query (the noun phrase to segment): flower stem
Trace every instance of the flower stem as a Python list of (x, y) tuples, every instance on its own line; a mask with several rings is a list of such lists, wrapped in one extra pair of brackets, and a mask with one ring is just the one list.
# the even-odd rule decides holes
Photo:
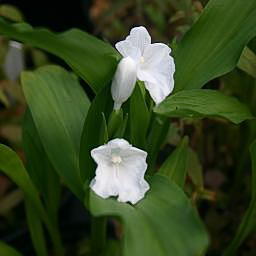
[(91, 255), (92, 255), (96, 256), (101, 254), (103, 251), (106, 245), (106, 236), (107, 218), (105, 217), (94, 217), (92, 218), (91, 231)]

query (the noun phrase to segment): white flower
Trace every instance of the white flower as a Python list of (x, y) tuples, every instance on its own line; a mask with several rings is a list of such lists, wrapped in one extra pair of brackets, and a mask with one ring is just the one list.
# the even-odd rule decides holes
[(124, 58), (119, 63), (112, 82), (112, 86), (111, 90), (113, 99), (115, 102), (114, 108), (117, 109), (121, 108), (122, 103), (126, 101), (132, 93), (137, 79), (144, 82), (146, 88), (149, 92), (153, 100), (158, 104), (164, 100), (172, 91), (174, 87), (174, 81), (173, 77), (175, 70), (175, 66), (173, 58), (170, 55), (171, 49), (166, 45), (162, 43), (155, 43), (151, 44), (151, 38), (146, 28), (140, 26), (132, 29), (129, 36), (127, 36), (125, 40), (118, 42), (115, 46), (116, 48)]
[(113, 139), (106, 144), (96, 148), (91, 151), (91, 156), (97, 164), (96, 174), (95, 178), (91, 182), (90, 187), (96, 194), (103, 198), (107, 198), (111, 196), (118, 196), (117, 200), (120, 202), (130, 202), (135, 204), (144, 197), (145, 193), (149, 190), (149, 184), (143, 178), (147, 168), (146, 158), (148, 154), (144, 151), (134, 147), (125, 140), (123, 139)]

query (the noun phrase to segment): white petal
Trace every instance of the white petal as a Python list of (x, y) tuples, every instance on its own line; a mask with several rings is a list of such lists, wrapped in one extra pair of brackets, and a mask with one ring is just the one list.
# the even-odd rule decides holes
[(140, 27), (135, 27), (131, 29), (130, 34), (130, 35), (126, 37), (126, 40), (130, 42), (134, 47), (139, 48), (143, 56), (144, 49), (151, 43), (151, 38), (146, 28), (142, 26), (138, 26)]
[(175, 66), (173, 58), (169, 54), (171, 50), (168, 46), (160, 43), (156, 43), (158, 44), (153, 44), (149, 46), (145, 49), (144, 56), (144, 63), (140, 64), (137, 73), (138, 79), (145, 82), (145, 86), (148, 90), (155, 103), (158, 104), (166, 98), (172, 91), (174, 87), (174, 80), (173, 76), (175, 71)]
[(121, 150), (121, 149), (123, 150), (130, 149), (132, 147), (131, 144), (124, 139), (123, 139), (118, 138), (114, 139), (108, 142), (107, 145), (108, 146), (112, 149), (117, 148)]
[(123, 57), (131, 57), (136, 63), (139, 60), (142, 54), (139, 48), (132, 45), (128, 40), (124, 40), (117, 43), (115, 45), (116, 48)]
[(118, 201), (123, 202), (130, 202), (133, 204), (135, 204), (144, 197), (145, 193), (148, 191), (149, 187), (148, 183), (144, 180), (144, 176), (147, 168), (146, 159), (146, 154), (135, 152), (129, 151), (127, 157), (122, 157), (123, 161), (119, 168), (118, 177), (119, 193)]
[(116, 180), (116, 173), (115, 169), (112, 168), (112, 166), (107, 166), (99, 164), (96, 170), (96, 177), (91, 181), (90, 186), (93, 191), (98, 195), (104, 198), (106, 198), (112, 196), (117, 196), (118, 194), (118, 188)]
[(101, 146), (100, 146), (92, 150), (91, 151), (91, 155), (94, 160), (97, 164), (102, 164), (103, 162), (106, 166), (109, 162), (109, 161), (111, 154), (111, 150), (107, 145), (103, 145)]
[(132, 58), (128, 57), (122, 59), (119, 63), (112, 82), (111, 89), (112, 97), (115, 103), (114, 108), (114, 109), (118, 109), (121, 107), (122, 103), (126, 101), (132, 93), (136, 82), (137, 66), (135, 62)]

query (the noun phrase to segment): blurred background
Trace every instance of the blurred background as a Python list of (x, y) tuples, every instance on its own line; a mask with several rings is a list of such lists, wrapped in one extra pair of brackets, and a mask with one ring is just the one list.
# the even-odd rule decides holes
[[(166, 139), (162, 146), (158, 162), (161, 163), (175, 147), (184, 135), (189, 135), (191, 149), (194, 153), (195, 158), (189, 171), (197, 173), (195, 180), (187, 180), (186, 189), (193, 203), (197, 208), (209, 231), (211, 239), (211, 244), (207, 256), (219, 256), (234, 235), (243, 215), (249, 204), (251, 189), (251, 171), (249, 153), (249, 146), (255, 137), (256, 126), (254, 121), (248, 121), (238, 126), (221, 119), (189, 120), (176, 120), (171, 120), (170, 130)], [(36, 27), (46, 27), (56, 32), (60, 32), (75, 27), (89, 32), (113, 45), (126, 36), (131, 28), (137, 25), (144, 25), (149, 31), (154, 42), (165, 42), (171, 46), (175, 58), (175, 49), (184, 35), (198, 18), (208, 1), (202, 0), (99, 0), (56, 1), (42, 0), (32, 1), (18, 0), (0, 1), (0, 15), (12, 21), (19, 22), (25, 21)], [(19, 73), (25, 69), (32, 69), (51, 63), (56, 63), (68, 68), (61, 60), (35, 48), (12, 41), (0, 36), (0, 142), (10, 146), (25, 160), (22, 148), (22, 134), (21, 127), (24, 111), (26, 107), (20, 86)], [(23, 207), (23, 195), (8, 178), (0, 173), (0, 240), (4, 240), (15, 247), (28, 256), (34, 255), (25, 219)], [(60, 211), (62, 232), (64, 241), (69, 246), (70, 254), (78, 250), (77, 255), (83, 255), (86, 251), (86, 241), (89, 230), (88, 218), (79, 202), (67, 191), (63, 189), (62, 204)], [(240, 66), (228, 74), (206, 84), (205, 88), (217, 89), (226, 94), (235, 96), (247, 104), (255, 115), (256, 93), (255, 85), (256, 71), (256, 59), (254, 59), (255, 66), (246, 69)], [(250, 236), (239, 250), (237, 255), (246, 256), (255, 256), (256, 246), (256, 234)], [(250, 43), (250, 49), (244, 54), (248, 58), (255, 58), (256, 45), (255, 40)], [(115, 229), (109, 232), (114, 236), (118, 236), (118, 227), (114, 222)], [(85, 85), (85, 90), (93, 97), (92, 93)]]

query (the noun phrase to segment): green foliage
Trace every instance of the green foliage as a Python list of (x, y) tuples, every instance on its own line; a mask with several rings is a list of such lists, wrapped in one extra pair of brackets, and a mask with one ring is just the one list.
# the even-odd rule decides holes
[(120, 58), (115, 49), (106, 43), (78, 29), (72, 29), (60, 34), (56, 34), (46, 29), (34, 29), (29, 25), (25, 23), (13, 24), (13, 25), (0, 18), (0, 34), (7, 36), (13, 39), (21, 41), (30, 45), (47, 51), (63, 59), (88, 83), (95, 92), (97, 92), (107, 84), (112, 77), (118, 59)]
[(103, 199), (97, 196), (95, 193), (91, 192), (90, 197), (90, 208), (93, 215), (98, 216), (115, 216), (120, 217), (125, 227), (124, 233), (123, 255), (126, 256), (130, 255), (137, 256), (145, 255), (152, 256), (156, 255), (161, 256), (177, 255), (181, 256), (194, 255), (202, 255), (206, 250), (208, 243), (208, 238), (204, 228), (196, 213), (192, 207), (189, 201), (183, 192), (178, 186), (159, 175), (156, 175), (149, 179), (151, 188), (146, 197), (134, 206), (128, 204), (120, 203), (113, 199)]
[(199, 89), (207, 82), (212, 79), (230, 71), (236, 66), (243, 49), (246, 45), (256, 34), (256, 2), (253, 0), (246, 1), (242, 0), (210, 0), (199, 19), (185, 35), (179, 45), (175, 55), (176, 70), (175, 77), (175, 91), (179, 91), (183, 89)]
[(187, 90), (181, 91), (170, 96), (165, 100), (161, 104), (155, 108), (155, 112), (159, 114), (165, 115), (170, 117), (193, 118), (218, 117), (225, 118), (232, 122), (237, 124), (245, 120), (254, 118), (250, 111), (246, 105), (241, 103), (235, 98), (225, 95), (217, 91), (212, 90), (200, 89), (195, 89), (191, 90)]

